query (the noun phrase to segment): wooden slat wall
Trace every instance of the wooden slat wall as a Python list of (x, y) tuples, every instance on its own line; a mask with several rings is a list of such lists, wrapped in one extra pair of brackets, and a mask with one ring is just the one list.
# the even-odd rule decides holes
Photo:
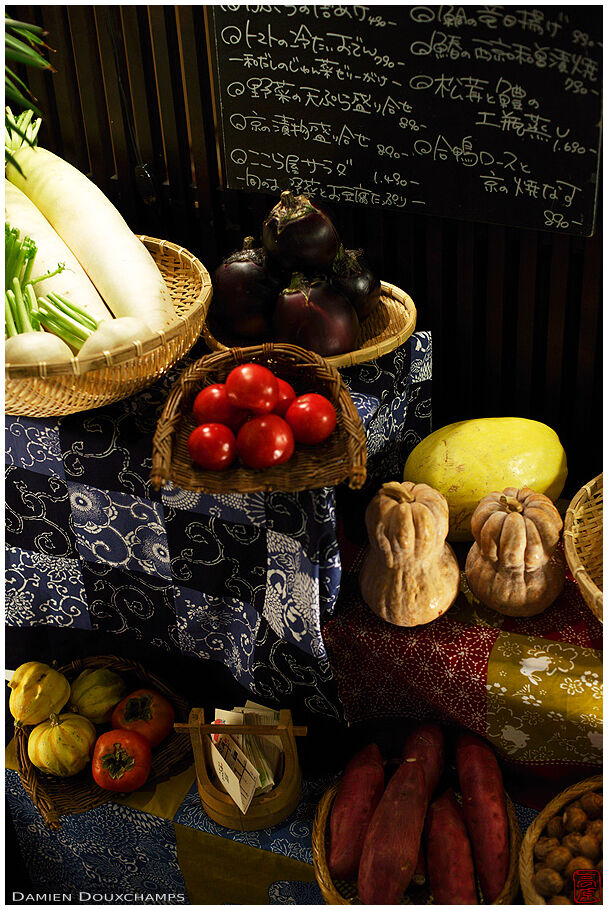
[[(434, 344), (433, 425), (479, 416), (518, 414), (547, 422), (558, 432), (570, 459), (569, 494), (602, 469), (602, 409), (601, 210), (595, 236), (587, 239), (430, 217), (341, 206), (333, 211), (345, 244), (365, 247), (383, 279), (409, 290), (417, 303), (420, 328), (432, 329)], [(134, 230), (171, 239), (193, 250), (211, 271), (249, 233), (258, 233), (264, 216), (276, 199), (220, 187), (206, 33), (205, 6), (73, 6), (10, 6), (9, 15), (45, 25), (56, 74), (27, 73), (31, 87), (46, 117), (40, 141), (84, 171), (112, 198)], [(139, 155), (153, 177), (156, 201), (142, 198), (135, 175)], [(118, 58), (114, 59), (111, 28)], [(126, 98), (121, 98), (119, 76)]]

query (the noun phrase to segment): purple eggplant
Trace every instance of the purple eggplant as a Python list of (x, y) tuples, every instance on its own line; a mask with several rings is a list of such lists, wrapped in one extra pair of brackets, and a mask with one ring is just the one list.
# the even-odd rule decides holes
[(341, 245), (333, 264), (331, 279), (333, 286), (348, 298), (356, 310), (359, 320), (363, 321), (374, 312), (380, 300), (381, 292), (381, 284), (370, 269), (363, 250), (345, 250)]
[(291, 272), (314, 272), (329, 269), (338, 251), (340, 243), (336, 229), (328, 215), (305, 195), (295, 196), (287, 189), (281, 195), (280, 200), (264, 221), (262, 231), (262, 242), (270, 257)]
[(281, 285), (272, 277), (268, 270), (265, 251), (261, 248), (253, 249), (253, 236), (244, 239), (243, 248), (225, 259), (215, 272), (213, 278), (213, 296), (210, 308), (210, 319), (231, 335), (250, 342), (265, 341), (271, 338), (273, 311)]
[(300, 273), (295, 273), (289, 286), (278, 297), (274, 317), (274, 336), (276, 341), (295, 344), (324, 356), (341, 354), (356, 348), (359, 331), (359, 322), (356, 312), (347, 298), (332, 287), (329, 281), (323, 278), (314, 279), (310, 282)]

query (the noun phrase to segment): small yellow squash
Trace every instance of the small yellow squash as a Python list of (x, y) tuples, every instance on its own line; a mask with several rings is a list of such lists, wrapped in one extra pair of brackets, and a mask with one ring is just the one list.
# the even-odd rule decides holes
[(16, 669), (8, 685), (11, 690), (9, 701), (9, 710), (18, 723), (24, 725), (35, 725), (61, 710), (68, 700), (70, 693), (70, 685), (66, 677), (46, 664), (34, 661), (23, 664)]
[(70, 700), (70, 708), (95, 723), (100, 724), (109, 721), (114, 707), (122, 698), (126, 690), (126, 684), (120, 676), (108, 669), (84, 669), (72, 684)]
[(40, 770), (58, 777), (70, 777), (81, 771), (90, 760), (97, 736), (93, 723), (85, 717), (72, 713), (66, 713), (59, 715), (53, 714), (48, 720), (39, 724), (31, 731), (28, 741), (28, 755), (32, 764)]
[(498, 417), (473, 419), (450, 424), (437, 430), (424, 439), (412, 450), (405, 464), (404, 478), (411, 481), (428, 484), (446, 496), (450, 512), (450, 525), (448, 540), (457, 541), (472, 540), (470, 520), (474, 510), (482, 498), (493, 491), (511, 487), (529, 487), (555, 501), (563, 489), (567, 474), (566, 454), (555, 431), (541, 422), (517, 417)]

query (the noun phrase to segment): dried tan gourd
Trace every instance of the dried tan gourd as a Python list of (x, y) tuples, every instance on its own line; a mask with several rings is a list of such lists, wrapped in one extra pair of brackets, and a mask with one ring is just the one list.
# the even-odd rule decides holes
[(445, 497), (427, 484), (389, 482), (385, 483), (367, 507), (365, 519), (370, 543), (359, 577), (363, 598), (372, 610), (386, 621), (401, 626), (414, 626), (430, 622), (444, 613), (455, 600), (459, 587), (459, 567), (451, 546), (445, 542), (449, 524), (449, 509)]
[(465, 569), (468, 582), (473, 593), (482, 603), (503, 614), (513, 616), (534, 616), (552, 604), (563, 588), (565, 576), (565, 561), (558, 544), (563, 523), (558, 511), (548, 497), (529, 488), (518, 489), (509, 487), (500, 492), (491, 493), (481, 500), (471, 517), (471, 528), (475, 541), (468, 554)]

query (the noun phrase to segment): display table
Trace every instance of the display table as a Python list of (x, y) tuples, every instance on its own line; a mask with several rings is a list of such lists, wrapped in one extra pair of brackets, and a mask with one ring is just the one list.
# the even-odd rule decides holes
[[(227, 676), (260, 700), (327, 717), (342, 716), (321, 632), (321, 622), (334, 611), (342, 575), (335, 514), (335, 490), (330, 488), (294, 493), (204, 496), (169, 486), (159, 493), (150, 488), (152, 434), (169, 389), (181, 371), (206, 350), (199, 348), (155, 386), (114, 405), (58, 419), (7, 418), (6, 545), (6, 590), (7, 658), (12, 668), (29, 659), (66, 661), (86, 654), (117, 653), (152, 663), (162, 676), (178, 661), (198, 666), (199, 677), (227, 686)], [(366, 430), (371, 488), (396, 474), (412, 447), (430, 431), (431, 338), (428, 332), (417, 332), (400, 348), (374, 362), (342, 371)], [(189, 692), (184, 695), (202, 700), (202, 692)]]
[[(442, 617), (427, 625), (408, 629), (394, 626), (378, 618), (361, 599), (357, 578), (361, 555), (358, 551), (343, 578), (338, 609), (322, 630), (347, 722), (358, 723), (379, 717), (432, 718), (469, 728), (488, 739), (508, 766), (560, 781), (563, 787), (570, 777), (577, 780), (596, 772), (602, 766), (602, 627), (586, 605), (573, 579), (568, 577), (561, 597), (541, 615), (526, 619), (511, 619), (482, 606), (470, 593), (463, 578), (458, 600)], [(464, 565), (465, 544), (459, 559)]]
[[(60, 832), (50, 832), (23, 791), (16, 772), (7, 769), (7, 797), (25, 863), (36, 891), (70, 895), (71, 902), (97, 903), (99, 894), (109, 896), (103, 903), (282, 904), (324, 904), (312, 864), (312, 828), (317, 802), (334, 778), (328, 776), (304, 781), (302, 800), (295, 813), (282, 824), (266, 830), (242, 833), (221, 828), (205, 815), (193, 782), (192, 768), (148, 794), (143, 791), (127, 799), (110, 803), (81, 815), (65, 817)], [(522, 833), (535, 816), (536, 812), (516, 803), (516, 811)], [(117, 900), (115, 895), (131, 895), (125, 900)]]

